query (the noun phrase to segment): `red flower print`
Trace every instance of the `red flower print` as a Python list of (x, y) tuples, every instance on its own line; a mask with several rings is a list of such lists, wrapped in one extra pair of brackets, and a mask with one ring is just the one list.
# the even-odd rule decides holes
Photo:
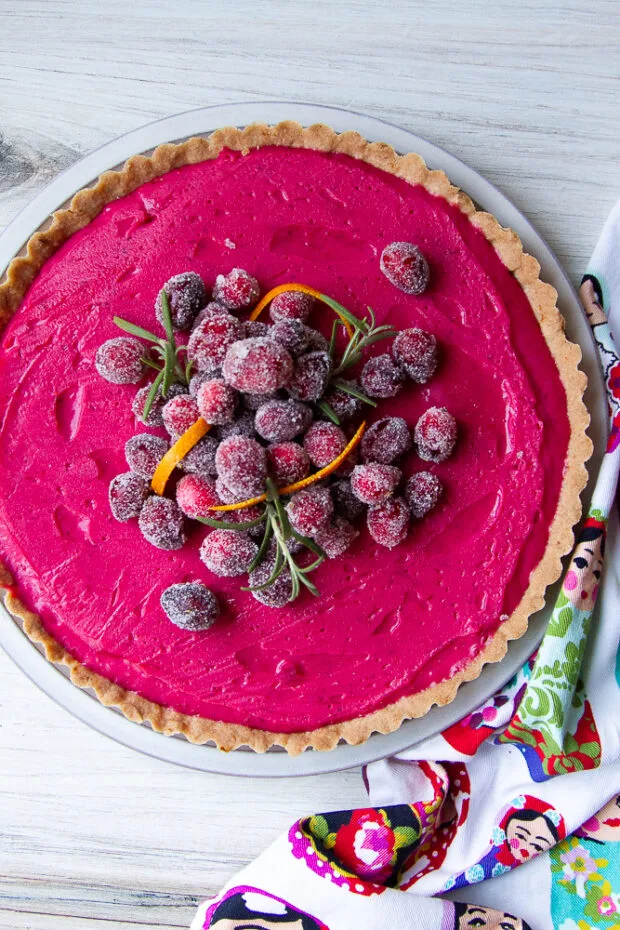
[(373, 809), (354, 810), (352, 820), (337, 831), (334, 852), (340, 861), (353, 872), (361, 877), (381, 884), (390, 877), (395, 861), (396, 839), (394, 832), (386, 820), (382, 811)]
[(620, 398), (620, 362), (612, 367), (609, 373), (609, 387), (614, 397)]

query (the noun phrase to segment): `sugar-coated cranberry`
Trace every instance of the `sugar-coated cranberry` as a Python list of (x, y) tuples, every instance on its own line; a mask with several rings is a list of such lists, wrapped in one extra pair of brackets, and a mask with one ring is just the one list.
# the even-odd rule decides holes
[(284, 346), (294, 358), (303, 353), (308, 347), (309, 342), (307, 333), (308, 329), (301, 321), (292, 319), (288, 320), (284, 319), (277, 322), (270, 328), (269, 337)]
[(271, 400), (258, 408), (254, 422), (256, 432), (263, 438), (271, 442), (282, 442), (291, 440), (309, 427), (313, 418), (312, 410), (300, 402), (293, 400)]
[(394, 496), (377, 506), (369, 508), (367, 515), (367, 525), (371, 536), (377, 543), (391, 549), (401, 543), (407, 537), (410, 516), (409, 509), (404, 499), (399, 496)]
[[(330, 406), (341, 422), (349, 420), (359, 415), (364, 405), (360, 399), (336, 386), (331, 385), (325, 394), (323, 399)], [(342, 379), (342, 383), (354, 390), (360, 390), (358, 383), (354, 380), (348, 380)]]
[(331, 422), (317, 421), (309, 428), (304, 437), (303, 446), (312, 463), (319, 469), (328, 465), (343, 451), (347, 444), (346, 436), (340, 428)]
[(428, 285), (430, 276), (429, 267), (425, 257), (416, 245), (406, 242), (393, 242), (383, 249), (380, 261), (381, 271), (393, 285), (405, 293), (413, 295), (419, 295), (425, 291)]
[(443, 486), (439, 479), (432, 473), (424, 471), (415, 474), (407, 480), (405, 491), (405, 497), (413, 515), (416, 519), (421, 519), (436, 506), (443, 493)]
[(227, 423), (219, 426), (215, 432), (216, 437), (221, 441), (231, 436), (245, 436), (253, 438), (255, 434), (254, 425), (254, 414), (250, 411), (241, 411), (234, 419)]
[(176, 550), (182, 548), (185, 542), (184, 518), (181, 510), (175, 501), (164, 497), (153, 495), (146, 500), (139, 515), (139, 527), (146, 540), (156, 547), (163, 550)]
[(344, 518), (338, 515), (332, 523), (315, 535), (315, 541), (322, 548), (329, 559), (337, 558), (343, 554), (351, 545), (360, 533)]
[(303, 479), (310, 474), (310, 461), (307, 454), (301, 446), (294, 442), (284, 442), (271, 445), (267, 448), (267, 455), (269, 471), (278, 487), (285, 487)]
[(319, 330), (306, 326), (306, 335), (308, 342), (308, 352), (323, 352), (327, 353), (329, 348), (329, 341)]
[[(291, 576), (288, 570), (284, 570), (269, 587), (258, 590), (252, 591), (252, 596), (263, 605), (274, 608), (282, 608), (290, 601), (293, 593)], [(259, 587), (267, 583), (272, 573), (274, 565), (272, 560), (264, 559), (249, 576), (249, 587)]]
[(280, 344), (268, 338), (254, 338), (235, 342), (228, 348), (223, 365), (223, 376), (228, 383), (235, 388), (246, 393), (255, 394), (269, 393), (285, 386), (290, 380), (293, 370), (293, 359), (287, 350)]
[(450, 456), (454, 448), (457, 437), (457, 422), (445, 407), (431, 407), (419, 418), (414, 431), (414, 439), (419, 457), (426, 461), (441, 462)]
[(335, 513), (346, 518), (348, 520), (355, 522), (365, 514), (366, 507), (352, 491), (350, 481), (345, 478), (341, 478), (333, 483), (330, 487), (330, 491), (334, 505)]
[(412, 328), (399, 332), (392, 345), (392, 351), (394, 358), (409, 378), (418, 383), (423, 384), (430, 380), (436, 370), (438, 362), (438, 352), (437, 341), (434, 335), (418, 328)]
[(234, 493), (225, 483), (221, 477), (218, 477), (216, 481), (216, 489), (222, 503), (225, 504), (234, 504), (239, 503), (247, 499), (247, 493), (238, 491)]
[(263, 492), (267, 473), (267, 460), (265, 450), (256, 440), (242, 436), (232, 436), (222, 441), (218, 448), (215, 461), (218, 475), (233, 494), (243, 495), (242, 499), (246, 499), (259, 494)]
[(356, 466), (351, 477), (351, 488), (354, 494), (365, 504), (374, 505), (380, 504), (393, 494), (402, 477), (402, 472), (394, 466), (378, 463), (369, 463)]
[(212, 373), (207, 371), (199, 372), (192, 376), (189, 383), (189, 393), (196, 398), (199, 388), (205, 383), (212, 380), (221, 378), (221, 367), (217, 367)]
[(333, 516), (334, 508), (332, 499), (329, 490), (325, 488), (315, 486), (295, 492), (286, 507), (289, 520), (293, 529), (301, 535), (312, 537), (321, 530), (328, 526)]
[(125, 456), (130, 469), (134, 472), (149, 480), (152, 478), (159, 463), (168, 450), (168, 442), (163, 438), (147, 433), (133, 435), (125, 444)]
[(399, 417), (387, 417), (374, 422), (366, 431), (361, 442), (361, 455), (365, 462), (377, 462), (385, 464), (392, 464), (410, 450), (412, 444), (410, 432), (405, 420)]
[(315, 302), (314, 298), (310, 295), (299, 291), (288, 291), (276, 296), (271, 303), (270, 308), (270, 313), (271, 319), (275, 322), (285, 319), (292, 319), (306, 322), (314, 306)]
[(227, 349), (241, 337), (241, 327), (239, 321), (228, 312), (210, 312), (206, 313), (200, 324), (193, 331), (189, 339), (187, 353), (188, 358), (193, 364), (195, 370), (212, 372), (223, 364)]
[(133, 518), (137, 518), (150, 492), (150, 485), (148, 480), (133, 472), (127, 472), (114, 477), (109, 486), (109, 503), (113, 517), (120, 522), (125, 522)]
[(214, 301), (210, 301), (200, 310), (193, 323), (192, 330), (197, 328), (202, 323), (204, 319), (212, 314), (229, 314), (229, 310), (221, 304)]
[(403, 386), (404, 376), (401, 370), (388, 354), (382, 354), (369, 359), (364, 365), (361, 373), (360, 380), (362, 390), (372, 398), (384, 399), (396, 396)]
[(234, 268), (226, 275), (221, 274), (216, 277), (213, 293), (214, 300), (231, 310), (238, 310), (249, 309), (257, 303), (260, 295), (260, 288), (256, 279), (243, 269), (239, 268)]
[(244, 408), (249, 411), (256, 411), (264, 404), (275, 399), (282, 399), (281, 394), (283, 392), (270, 392), (265, 394), (243, 393), (241, 397), (241, 401)]
[[(207, 301), (207, 293), (203, 282), (200, 276), (193, 272), (184, 272), (169, 279), (164, 285), (163, 290), (167, 296), (173, 329), (181, 331), (189, 330), (196, 316), (205, 305)], [(163, 326), (162, 300), (160, 291), (155, 303), (155, 312), (158, 320)]]
[(215, 457), (218, 445), (217, 439), (210, 435), (206, 435), (195, 444), (179, 463), (179, 468), (186, 473), (198, 475), (202, 477), (215, 476), (217, 472), (215, 465)]
[(216, 483), (214, 478), (210, 476), (203, 477), (193, 474), (186, 474), (179, 481), (176, 487), (176, 502), (185, 515), (193, 519), (205, 517), (213, 517), (217, 515), (211, 512), (211, 508), (222, 503), (216, 490)]
[(162, 413), (163, 422), (166, 429), (172, 438), (178, 438), (198, 420), (200, 416), (196, 400), (190, 394), (183, 394), (174, 397), (167, 401), (163, 408)]
[(258, 546), (244, 531), (216, 529), (209, 533), (200, 547), (200, 557), (209, 570), (221, 577), (235, 577), (246, 573), (258, 552)]
[[(242, 525), (253, 521), (257, 519), (262, 515), (263, 511), (260, 505), (249, 506), (237, 510), (220, 513), (219, 517), (227, 522)], [(256, 526), (250, 527), (247, 531), (251, 537), (262, 540), (265, 528), (264, 521)]]
[(129, 337), (118, 337), (106, 341), (97, 350), (95, 361), (95, 367), (100, 376), (109, 382), (116, 384), (129, 384), (139, 382), (144, 375), (146, 369), (142, 359), (147, 349), (139, 340)]
[(174, 583), (162, 593), (160, 600), (161, 606), (169, 620), (181, 629), (193, 632), (205, 631), (212, 626), (219, 615), (219, 605), (215, 594), (202, 583)]
[(316, 401), (324, 394), (332, 371), (332, 362), (328, 352), (318, 351), (303, 355), (296, 360), (295, 369), (288, 388), (291, 395), (301, 401)]
[(199, 388), (196, 397), (199, 413), (207, 423), (215, 425), (227, 423), (233, 420), (237, 399), (236, 392), (222, 379), (213, 379), (202, 384)]
[(270, 332), (270, 326), (261, 320), (248, 320), (242, 323), (242, 339), (255, 338), (261, 338), (268, 337)]
[(165, 399), (161, 394), (161, 385), (156, 394), (146, 419), (144, 417), (144, 410), (148, 395), (151, 389), (151, 384), (146, 385), (138, 390), (134, 398), (132, 405), (132, 410), (137, 419), (141, 422), (150, 427), (159, 427), (163, 426), (162, 410), (166, 403), (174, 397), (187, 393), (187, 389), (179, 383), (173, 383), (169, 388)]

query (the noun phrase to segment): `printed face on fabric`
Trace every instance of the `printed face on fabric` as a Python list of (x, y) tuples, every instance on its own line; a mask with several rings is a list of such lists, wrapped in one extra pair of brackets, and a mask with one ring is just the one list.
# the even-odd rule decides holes
[(281, 899), (255, 888), (240, 886), (232, 889), (218, 902), (208, 909), (205, 916), (204, 928), (217, 928), (217, 930), (330, 930), (322, 922), (310, 915), (299, 910)]
[(609, 842), (620, 843), (620, 794), (611, 798), (607, 804), (595, 815), (584, 823), (577, 832), (580, 837), (587, 837), (601, 843)]
[(578, 544), (572, 559), (571, 566), (565, 577), (563, 588), (569, 600), (577, 609), (589, 611), (593, 609), (597, 597), (603, 564), (605, 544), (605, 523), (593, 518), (587, 518), (579, 537)]
[(470, 905), (455, 901), (455, 917), (454, 930), (531, 930), (530, 926), (522, 918), (477, 905)]
[(525, 810), (513, 814), (506, 823), (505, 830), (506, 838), (512, 857), (516, 860), (524, 861), (538, 854), (547, 850), (556, 844), (559, 838), (557, 829), (551, 821), (546, 816), (531, 810)]

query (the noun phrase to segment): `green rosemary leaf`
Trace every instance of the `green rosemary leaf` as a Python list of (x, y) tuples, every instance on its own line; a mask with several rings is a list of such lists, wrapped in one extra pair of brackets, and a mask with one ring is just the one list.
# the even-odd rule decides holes
[(301, 535), (291, 528), (291, 535), (300, 543), (305, 547), (323, 559), (327, 558), (325, 551), (315, 542), (308, 537)]
[(164, 371), (161, 370), (153, 382), (146, 398), (146, 399), (143, 411), (143, 420), (147, 420), (152, 406), (164, 376)]
[(160, 337), (141, 327), (115, 315), (112, 320), (120, 329), (126, 332), (155, 343), (160, 343), (161, 341)]
[(330, 341), (328, 351), (328, 353), (333, 361), (336, 345), (336, 341), (338, 328), (341, 323), (337, 318), (333, 323)]
[(360, 390), (346, 382), (340, 379), (333, 379), (331, 385), (373, 407), (377, 407), (377, 403), (366, 395)]
[(251, 586), (243, 589), (243, 590), (254, 591), (260, 591), (272, 586), (285, 568), (285, 561), (280, 547), (278, 546), (274, 567), (270, 576), (265, 583), (258, 586)]
[(259, 525), (264, 521), (265, 515), (264, 514), (254, 520), (242, 523), (232, 523), (227, 521), (219, 520), (213, 518), (201, 517), (194, 517), (197, 521), (214, 528), (223, 529), (228, 529), (238, 531), (243, 531)]
[(298, 569), (301, 574), (307, 574), (311, 572), (320, 566), (325, 560), (323, 557), (319, 557), (313, 562), (309, 565), (303, 568)]
[(320, 597), (320, 592), (318, 589), (310, 580), (305, 574), (300, 574), (298, 577), (300, 582), (316, 597)]
[(315, 402), (317, 407), (323, 412), (328, 419), (336, 425), (340, 426), (340, 420), (336, 413), (333, 409), (325, 400), (319, 400)]
[(271, 522), (268, 520), (265, 527), (265, 530), (262, 541), (257, 554), (250, 565), (248, 571), (250, 573), (261, 563), (268, 549), (273, 533)]
[(326, 295), (322, 294), (321, 299), (333, 310), (341, 317), (345, 319), (353, 328), (362, 332), (363, 333), (368, 330), (368, 326), (367, 322), (356, 317), (341, 304)]
[[(300, 591), (300, 577), (297, 572), (293, 571), (291, 574), (291, 583), (292, 587), (291, 594), (289, 601), (290, 602), (294, 601), (299, 595)], [(303, 580), (303, 575), (301, 577)]]
[(185, 366), (185, 372), (184, 374), (186, 383), (189, 385), (190, 380), (192, 375), (192, 371), (194, 363), (192, 359), (188, 359)]
[(158, 372), (162, 370), (158, 364), (150, 359), (146, 357), (142, 357), (141, 360), (146, 366), (151, 368), (157, 370)]
[(162, 386), (162, 395), (166, 398), (170, 386), (173, 382), (175, 373), (174, 368), (174, 353), (171, 345), (168, 341), (166, 345), (164, 370), (164, 374)]
[(168, 342), (172, 344), (173, 348), (175, 347), (175, 340), (171, 317), (169, 301), (168, 296), (163, 288), (159, 295), (161, 304), (162, 316), (165, 331)]

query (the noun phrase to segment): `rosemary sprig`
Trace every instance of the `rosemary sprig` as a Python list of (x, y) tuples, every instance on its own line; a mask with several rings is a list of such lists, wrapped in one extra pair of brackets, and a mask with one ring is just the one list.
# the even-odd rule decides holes
[(362, 359), (364, 351), (373, 344), (381, 340), (395, 337), (398, 331), (389, 325), (377, 326), (375, 317), (372, 308), (368, 306), (368, 319), (359, 319), (335, 302), (337, 308), (336, 312), (345, 317), (352, 327), (354, 331), (341, 357), (340, 362), (333, 372), (333, 377), (336, 377), (349, 368), (357, 364)]
[(333, 378), (331, 381), (331, 385), (339, 390), (356, 398), (373, 407), (377, 407), (377, 402), (373, 400), (353, 385), (339, 378)]
[(341, 421), (329, 403), (321, 399), (315, 402), (316, 407), (321, 410), (328, 419), (336, 425), (339, 426)]

